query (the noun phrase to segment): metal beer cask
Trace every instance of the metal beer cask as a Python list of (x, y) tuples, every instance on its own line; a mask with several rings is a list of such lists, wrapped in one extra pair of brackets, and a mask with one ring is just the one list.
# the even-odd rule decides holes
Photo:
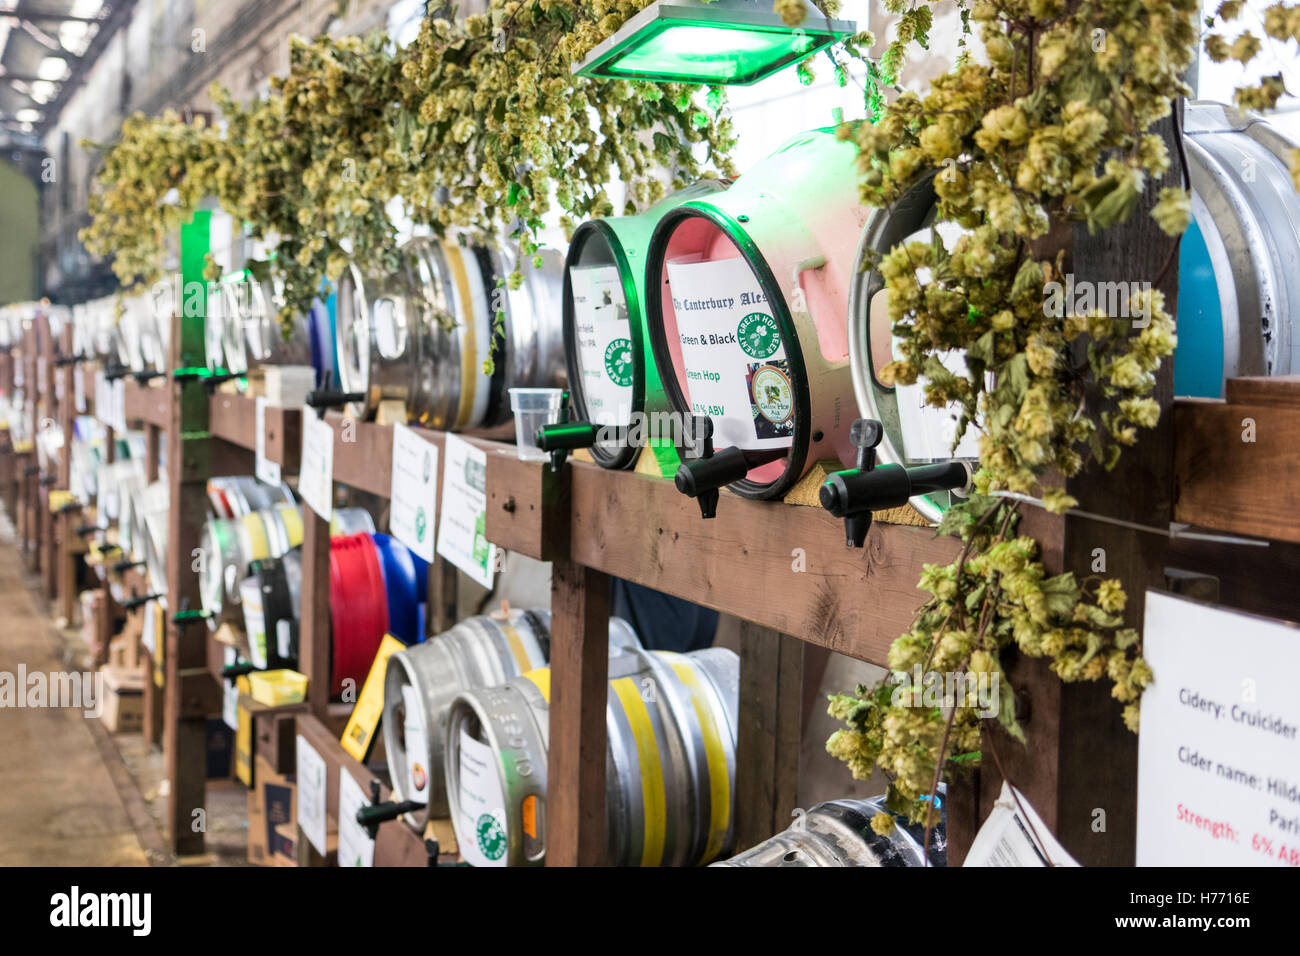
[[(721, 867), (898, 867), (924, 865), (924, 828), (909, 824), (896, 817), (893, 829), (883, 837), (871, 828), (871, 820), (878, 812), (887, 812), (883, 796), (865, 800), (844, 799), (825, 802), (800, 815), (791, 827), (730, 859), (712, 864)], [(931, 834), (930, 866), (944, 866), (946, 861), (946, 839), (943, 819)]]
[[(686, 654), (639, 651), (611, 658), (607, 710), (607, 863), (614, 865), (676, 866), (704, 864), (730, 850), (735, 834), (733, 817), (739, 658), (728, 649), (711, 648)], [(463, 738), (486, 746), (503, 800), (502, 819), (487, 827), (504, 841), (493, 846), (497, 865), (543, 865), (546, 851), (546, 780), (550, 671), (540, 668), (497, 687), (463, 692), (453, 702), (446, 729), (447, 790), (453, 823), (462, 849), (478, 838), (477, 829), (464, 813), (461, 773)]]
[[(1185, 144), (1192, 187), (1193, 221), (1180, 243), (1177, 315), (1178, 344), (1173, 358), (1175, 395), (1221, 398), (1227, 377), (1289, 374), (1300, 369), (1300, 339), (1293, 316), (1300, 314), (1300, 198), (1292, 185), (1286, 163), (1292, 144), (1266, 123), (1217, 103), (1191, 102), (1184, 107)], [(849, 332), (854, 392), (860, 415), (883, 423), (884, 439), (877, 450), (879, 462), (913, 465), (951, 456), (912, 453), (907, 446), (927, 444), (903, 423), (898, 392), (877, 380), (876, 371), (892, 359), (889, 322), (884, 310), (883, 279), (877, 270), (863, 267), (869, 256), (884, 253), (914, 235), (928, 242), (934, 214), (934, 192), (929, 179), (919, 182), (891, 206), (888, 216), (874, 217), (861, 235), (849, 304)], [(948, 492), (913, 497), (911, 504), (927, 519), (937, 522), (950, 503)], [(951, 249), (956, 233), (943, 237)]]
[[(627, 427), (633, 414), (650, 416), (671, 410), (650, 349), (646, 324), (646, 252), (655, 227), (669, 209), (722, 190), (725, 184), (710, 179), (675, 192), (637, 215), (589, 220), (576, 227), (566, 256), (563, 287), (563, 335), (573, 420), (600, 426)], [(581, 288), (587, 276), (605, 276), (618, 280), (607, 283), (611, 301), (603, 305), (616, 313), (603, 322), (618, 324), (607, 349), (584, 347), (585, 325), (597, 325), (594, 313), (600, 307), (583, 301), (593, 290)], [(616, 380), (605, 352), (622, 338), (627, 339), (631, 378), (617, 407), (606, 408), (606, 396), (592, 393), (616, 390), (603, 383)], [(591, 444), (589, 451), (596, 464), (613, 469), (632, 468), (642, 449), (621, 440)], [(671, 477), (680, 462), (672, 443), (660, 441), (650, 445), (663, 476)]]
[[(525, 672), (545, 666), (549, 658), (550, 611), (542, 609), (523, 611), (512, 609), (505, 620), (493, 615), (467, 618), (442, 634), (398, 652), (390, 658), (385, 681), (383, 732), (396, 799), (418, 799), (412, 782), (413, 762), (420, 763), (427, 781), (427, 809), (406, 819), (422, 831), (428, 819), (448, 816), (444, 766), (444, 743), (446, 720), (452, 700), (462, 691), (496, 685)], [(636, 635), (624, 620), (611, 617), (609, 630), (611, 654), (640, 646)], [(427, 743), (427, 753), (421, 757), (408, 753), (406, 724), (411, 721)], [(404, 691), (409, 686), (415, 693), (416, 713), (407, 712)]]

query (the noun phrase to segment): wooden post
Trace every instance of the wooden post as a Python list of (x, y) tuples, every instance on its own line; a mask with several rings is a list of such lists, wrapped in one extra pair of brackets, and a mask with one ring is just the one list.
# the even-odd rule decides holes
[[(1028, 744), (1020, 745), (999, 728), (986, 735), (986, 754), (977, 778), (978, 804), (972, 817), (969, 795), (957, 801), (959, 828), (949, 831), (949, 865), (961, 862), (968, 848), (972, 820), (987, 818), (1003, 780), (987, 751), (991, 742), (1008, 774), (1071, 855), (1084, 865), (1130, 865), (1134, 862), (1137, 788), (1137, 737), (1122, 725), (1121, 706), (1109, 695), (1109, 682), (1062, 684), (1042, 660), (1017, 659), (1009, 670)], [(1073, 571), (1078, 579), (1093, 576), (1120, 579), (1127, 593), (1126, 622), (1141, 628), (1147, 587), (1165, 587), (1164, 570), (1169, 539), (1080, 518), (1057, 516), (1026, 506), (1022, 531), (1039, 539), (1043, 560), (1049, 574)], [(1159, 427), (1141, 431), (1137, 446), (1126, 449), (1111, 473), (1095, 467), (1065, 485), (1084, 510), (1166, 529), (1172, 518), (1172, 358), (1163, 361), (1153, 395), (1163, 410)], [(1082, 225), (1075, 228), (1072, 260), (1076, 286), (1083, 282), (1157, 283), (1171, 316), (1177, 304), (1177, 241), (1163, 234), (1149, 215), (1160, 184), (1151, 182), (1128, 222), (1092, 237)], [(1164, 138), (1171, 156), (1178, 156), (1171, 117), (1152, 130)], [(1177, 163), (1166, 179), (1176, 183)]]
[[(150, 746), (163, 746), (165, 738), (164, 689), (155, 681), (156, 655), (143, 646), (141, 656), (141, 666), (144, 678), (143, 702), (143, 738)], [(160, 440), (161, 430), (157, 425), (146, 424), (144, 429), (145, 443), (145, 479), (148, 484), (158, 480), (160, 468)], [(111, 609), (114, 603), (110, 592), (106, 591), (106, 606)], [(160, 660), (166, 665), (166, 648), (164, 644)], [(167, 631), (164, 627), (164, 642)]]
[[(198, 379), (172, 379), (167, 433), (169, 499), (164, 710), (164, 762), (170, 786), (167, 818), (171, 849), (179, 855), (200, 854), (204, 848), (204, 831), (196, 824), (204, 815), (206, 780), (206, 722), (209, 712), (219, 708), (220, 691), (207, 666), (208, 631), (201, 621), (175, 624), (174, 617), (178, 610), (199, 608), (198, 581), (191, 568), (190, 556), (197, 547), (206, 513), (205, 483), (212, 470), (215, 440), (208, 435), (208, 394)], [(181, 275), (185, 288), (179, 299), (190, 304), (190, 287), (203, 281), (204, 258), (208, 249), (209, 212), (201, 211), (181, 231)], [(204, 316), (174, 315), (169, 356), (172, 369), (200, 367), (204, 364)]]
[[(57, 598), (58, 616), (70, 625), (73, 621), (76, 598), (76, 574), (78, 551), (76, 544), (75, 526), (80, 523), (81, 513), (74, 511), (60, 515), (58, 522), (58, 553)], [(81, 372), (78, 364), (67, 364), (58, 368), (57, 373), (60, 380), (59, 423), (64, 436), (64, 446), (60, 463), (58, 488), (70, 489), (73, 436), (76, 418), (74, 377)], [(61, 335), (60, 354), (68, 359), (74, 355), (74, 330), (70, 320), (65, 326)]]
[(431, 637), (442, 633), (454, 626), (458, 620), (458, 572), (456, 567), (435, 553), (435, 559), (429, 564), (426, 609), (426, 636)]
[(551, 686), (547, 796), (548, 809), (546, 862), (548, 866), (599, 865), (607, 855), (605, 791), (606, 783), (606, 714), (608, 691), (609, 576), (562, 558), (553, 563), (552, 587)]
[(803, 707), (803, 641), (744, 620), (740, 622), (740, 674), (735, 801), (737, 852), (748, 849), (790, 826), (796, 806)]
[[(41, 564), (43, 591), (47, 601), (54, 602), (57, 597), (58, 555), (57, 533), (59, 522), (48, 506), (50, 489), (67, 486), (57, 484), (61, 470), (42, 475), (40, 511), (41, 515)], [(59, 412), (57, 395), (56, 351), (47, 313), (41, 316), (40, 391), (40, 426), (44, 428), (57, 428)], [(65, 446), (61, 455), (66, 460), (70, 453), (70, 436), (65, 434)], [(56, 484), (44, 484), (51, 478)]]
[(301, 602), (299, 632), (299, 669), (308, 676), (308, 700), (311, 713), (323, 722), (327, 722), (331, 687), (331, 632), (329, 566), (330, 554), (330, 526), (305, 501), (302, 505), (303, 528)]

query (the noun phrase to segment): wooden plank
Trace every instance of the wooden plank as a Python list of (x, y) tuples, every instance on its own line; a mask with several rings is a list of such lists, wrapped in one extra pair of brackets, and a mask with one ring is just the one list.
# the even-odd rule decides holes
[(1297, 471), (1295, 449), (1300, 446), (1300, 406), (1293, 397), (1300, 394), (1300, 383), (1277, 388), (1260, 386), (1257, 380), (1234, 380), (1228, 384), (1241, 383), (1231, 393), (1252, 395), (1255, 404), (1212, 402), (1179, 402), (1174, 406), (1173, 419), (1176, 434), (1174, 464), (1176, 495), (1175, 518), (1179, 521), (1234, 533), (1300, 543), (1300, 475)]
[(331, 647), (329, 563), (330, 557), (330, 525), (304, 502), (301, 507), (303, 520), (302, 579), (299, 638), (299, 668), (308, 678), (308, 699), (312, 714), (321, 720), (327, 719), (331, 684)]
[(435, 560), (428, 565), (426, 613), (426, 634), (431, 637), (449, 630), (458, 622), (458, 603), (459, 575), (456, 567), (435, 553)]
[(217, 392), (211, 396), (209, 408), (209, 431), (212, 436), (247, 449), (253, 449), (255, 445), (255, 401), (242, 395)]
[(549, 561), (568, 556), (571, 524), (570, 510), (571, 472), (569, 464), (559, 473), (552, 472), (549, 463), (519, 460), (514, 446), (494, 445), (487, 450), (487, 476), (486, 533), (489, 540), (506, 550), (519, 552), (539, 560)]
[(1289, 375), (1285, 376), (1232, 378), (1226, 382), (1225, 393), (1226, 402), (1231, 405), (1262, 405), (1295, 409), (1300, 408), (1300, 375)]
[(802, 728), (804, 643), (797, 638), (742, 620), (740, 624), (740, 677), (735, 789), (736, 852), (746, 850), (790, 826), (797, 802), (800, 739)]
[[(196, 713), (207, 694), (195, 688), (208, 687), (216, 700), (220, 693), (210, 672), (208, 630), (202, 621), (175, 623), (178, 610), (199, 608), (198, 580), (188, 560), (198, 546), (207, 510), (205, 487), (207, 478), (216, 473), (224, 444), (206, 436), (208, 428), (209, 406), (207, 391), (197, 379), (167, 380), (162, 386), (149, 389), (152, 395), (136, 394), (145, 403), (139, 415), (149, 423), (166, 427), (167, 478), (169, 489), (167, 585), (168, 602), (165, 627), (164, 764), (169, 787), (166, 821), (171, 850), (179, 855), (201, 854), (204, 849), (204, 831), (193, 824), (206, 802), (206, 714)], [(170, 369), (197, 367), (205, 364), (204, 316), (172, 314), (168, 361)], [(182, 281), (199, 281), (203, 255), (207, 250), (207, 213), (195, 213), (194, 223), (181, 228)], [(147, 407), (159, 401), (165, 411), (160, 421)], [(127, 381), (128, 408), (134, 383)]]
[(701, 520), (696, 502), (678, 493), (671, 482), (626, 472), (611, 472), (583, 463), (572, 464), (571, 559), (577, 562), (817, 644), (858, 659), (883, 665), (891, 642), (910, 627), (916, 610), (927, 596), (915, 588), (922, 563), (954, 561), (960, 547), (955, 538), (937, 538), (931, 529), (873, 523), (863, 549), (846, 549), (842, 522), (818, 508), (752, 501), (725, 494), (714, 519)]
[(598, 571), (559, 558), (552, 569), (551, 686), (547, 780), (546, 866), (599, 865), (607, 856), (605, 791), (607, 738), (609, 579)]
[(125, 378), (124, 404), (126, 421), (157, 426), (161, 428), (167, 427), (172, 403), (172, 388), (164, 381), (142, 385), (129, 377)]
[(295, 475), (300, 471), (302, 409), (272, 406), (265, 408), (265, 453), (268, 460), (278, 463), (284, 475)]
[[(338, 820), (340, 770), (350, 773), (369, 798), (372, 782), (379, 782), (373, 773), (344, 750), (336, 733), (309, 712), (297, 715), (295, 722), (296, 733), (302, 736), (321, 757), (326, 766), (326, 815)], [(426, 866), (427, 856), (421, 836), (399, 819), (379, 825), (375, 845), (375, 866)], [(381, 783), (379, 795), (381, 803), (393, 799), (392, 791)]]

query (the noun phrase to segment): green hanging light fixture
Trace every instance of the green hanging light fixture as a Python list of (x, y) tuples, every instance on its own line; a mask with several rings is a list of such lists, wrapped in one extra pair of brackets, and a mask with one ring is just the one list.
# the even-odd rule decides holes
[(572, 71), (578, 75), (603, 78), (716, 85), (750, 85), (852, 34), (857, 33), (855, 22), (831, 19), (806, 0), (807, 14), (799, 27), (788, 27), (773, 9), (772, 0), (657, 0), (625, 23), (616, 33), (595, 47)]

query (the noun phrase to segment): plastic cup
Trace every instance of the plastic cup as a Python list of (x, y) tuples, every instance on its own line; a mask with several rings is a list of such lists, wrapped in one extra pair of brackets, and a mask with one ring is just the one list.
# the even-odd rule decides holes
[(516, 432), (517, 454), (520, 460), (546, 460), (547, 453), (536, 447), (536, 434), (542, 426), (555, 423), (559, 420), (563, 391), (558, 388), (509, 388), (511, 406), (514, 416)]

